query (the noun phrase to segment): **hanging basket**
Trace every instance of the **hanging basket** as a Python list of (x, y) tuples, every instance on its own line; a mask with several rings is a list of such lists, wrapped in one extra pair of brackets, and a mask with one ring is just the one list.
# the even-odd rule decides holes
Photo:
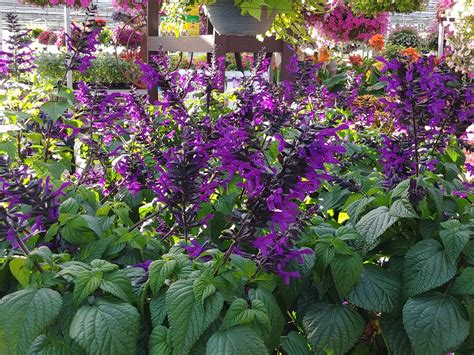
[(251, 35), (255, 36), (260, 34), (264, 34), (270, 27), (276, 15), (276, 11), (274, 11), (268, 16), (267, 9), (263, 7), (260, 21), (249, 15), (241, 16), (241, 8), (234, 6), (234, 0), (219, 0), (214, 3), (206, 6), (209, 18), (209, 19), (217, 33), (223, 35)]

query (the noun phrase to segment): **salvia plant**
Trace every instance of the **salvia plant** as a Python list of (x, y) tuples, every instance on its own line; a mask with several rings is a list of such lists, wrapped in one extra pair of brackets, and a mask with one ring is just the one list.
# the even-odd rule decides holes
[[(101, 85), (80, 83), (73, 93), (61, 83), (40, 82), (31, 67), (18, 75), (9, 62), (0, 91), (0, 293), (0, 354), (206, 354), (210, 355), (265, 354), (471, 354), (474, 350), (474, 195), (467, 177), (465, 132), (472, 119), (472, 85), (432, 57), (401, 56), (385, 62), (381, 80), (382, 98), (366, 94), (360, 75), (350, 74), (347, 84), (329, 89), (316, 80), (322, 66), (291, 60), (295, 82), (275, 85), (264, 79), (269, 63), (262, 57), (237, 90), (222, 94), (222, 60), (199, 72), (176, 73), (165, 53), (159, 53), (147, 64), (141, 64), (145, 84), (161, 88), (158, 101), (150, 102), (137, 92), (111, 93)], [(74, 41), (68, 69), (80, 70), (93, 55), (97, 37), (85, 29), (83, 41)], [(20, 54), (28, 43), (19, 35), (12, 46)]]

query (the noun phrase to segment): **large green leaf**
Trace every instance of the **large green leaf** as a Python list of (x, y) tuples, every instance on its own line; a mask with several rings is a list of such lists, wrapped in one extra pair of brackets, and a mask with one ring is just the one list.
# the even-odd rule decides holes
[(35, 340), (28, 352), (28, 355), (86, 355), (83, 349), (82, 349), (68, 337), (64, 339), (57, 336), (43, 334), (38, 337)]
[(217, 331), (208, 341), (206, 349), (206, 355), (264, 355), (269, 353), (262, 339), (251, 328), (242, 326), (237, 326), (224, 331)]
[(384, 314), (381, 319), (381, 326), (384, 338), (391, 352), (390, 354), (397, 355), (413, 355), (414, 353), (412, 349), (410, 341), (406, 333), (401, 317), (397, 317), (390, 315)]
[(348, 206), (347, 207), (347, 213), (349, 214), (350, 218), (350, 223), (355, 224), (359, 218), (359, 217), (365, 210), (375, 199), (374, 197), (364, 197), (360, 199), (353, 202)]
[(163, 291), (157, 296), (152, 298), (149, 305), (150, 313), (151, 318), (153, 327), (156, 327), (161, 326), (166, 316), (166, 294), (163, 289)]
[(438, 241), (431, 239), (420, 241), (409, 250), (405, 256), (405, 260), (403, 276), (404, 280), (404, 290), (407, 296), (411, 296), (416, 295), (440, 286), (444, 284), (454, 276), (456, 272), (456, 264), (449, 256)]
[(349, 292), (352, 288), (359, 280), (361, 276), (363, 268), (362, 260), (358, 254), (354, 254), (352, 255), (336, 255), (331, 262), (330, 266), (333, 279), (338, 293), (341, 298), (346, 297)]
[(470, 239), (471, 232), (464, 226), (459, 223), (461, 222), (457, 221), (448, 221), (441, 224), (445, 229), (441, 230), (439, 233), (442, 242), (446, 250), (446, 253), (454, 260), (456, 260), (463, 250)]
[(75, 287), (74, 285), (73, 297), (75, 305), (80, 305), (81, 302), (96, 290), (99, 286), (101, 282), (103, 275), (102, 271), (98, 270), (90, 270), (92, 271), (87, 271), (79, 275), (74, 281)]
[(130, 278), (121, 270), (117, 270), (116, 272), (109, 273), (104, 276), (100, 282), (100, 289), (113, 295), (119, 298), (123, 301), (130, 303), (134, 302), (134, 298), (133, 290)]
[(402, 218), (417, 218), (418, 216), (410, 202), (406, 199), (399, 199), (394, 202), (391, 206), (389, 211), (392, 216)]
[(356, 343), (363, 331), (365, 323), (363, 318), (354, 310), (350, 306), (339, 304), (326, 304), (322, 303), (311, 306), (303, 317), (303, 325), (309, 341), (317, 352), (323, 353), (324, 351), (331, 352), (335, 355), (344, 354)]
[(162, 260), (157, 260), (152, 263), (149, 268), (149, 275), (150, 287), (154, 295), (158, 294), (166, 279), (170, 277), (170, 276), (174, 271), (178, 264), (176, 260), (166, 260), (160, 259)]
[(203, 304), (195, 299), (193, 289), (193, 279), (186, 279), (177, 281), (171, 285), (166, 294), (166, 305), (170, 327), (169, 329), (174, 349), (173, 355), (183, 355), (188, 354), (193, 345), (201, 335), (218, 316), (223, 306), (223, 298), (219, 292), (214, 293), (205, 300)]
[(390, 272), (375, 265), (365, 264), (361, 279), (354, 287), (348, 295), (348, 300), (352, 303), (369, 311), (384, 312), (390, 312), (396, 309), (399, 303), (399, 299), (401, 291), (399, 278)]
[(274, 349), (278, 346), (282, 332), (284, 328), (285, 322), (285, 318), (282, 313), (280, 308), (275, 298), (272, 293), (268, 290), (261, 288), (251, 289), (249, 292), (249, 296), (251, 300), (259, 300), (263, 302), (270, 318), (271, 326), (268, 331), (269, 335), (264, 339), (266, 344), (269, 349)]
[(69, 105), (66, 101), (60, 100), (62, 101), (49, 101), (45, 103), (41, 106), (41, 110), (45, 112), (49, 117), (54, 122), (65, 113)]
[(362, 236), (364, 244), (364, 249), (369, 250), (373, 249), (378, 243), (378, 238), (391, 226), (399, 219), (392, 215), (389, 210), (387, 206), (382, 206), (372, 210), (362, 217), (355, 227), (358, 232)]
[(150, 355), (172, 355), (172, 343), (169, 334), (169, 329), (163, 326), (159, 326), (155, 327), (150, 335), (149, 342), (149, 349)]
[(135, 353), (139, 322), (139, 314), (135, 307), (124, 303), (113, 303), (103, 300), (98, 300), (95, 305), (87, 305), (80, 308), (75, 315), (71, 324), (69, 333), (70, 337), (82, 347), (90, 354), (113, 355), (127, 355)]
[(81, 216), (78, 215), (67, 220), (64, 224), (61, 230), (61, 234), (64, 239), (69, 242), (75, 244), (86, 244), (94, 241), (95, 237), (94, 232), (90, 229), (88, 224), (86, 220)]
[(455, 280), (450, 290), (451, 294), (455, 294), (474, 295), (474, 267), (466, 267), (462, 272)]
[(455, 298), (449, 295), (440, 293), (431, 293), (410, 298), (405, 305), (403, 309), (403, 322), (412, 346), (416, 353), (427, 355), (442, 353), (460, 344), (468, 335), (470, 326), (466, 310)]
[(61, 310), (62, 302), (61, 295), (57, 292), (53, 290), (44, 288), (40, 289), (36, 289), (28, 288), (5, 296), (0, 302), (0, 354), (7, 354), (11, 355), (20, 354), (25, 354), (37, 336), (44, 332), (47, 327), (53, 322)]
[(295, 331), (291, 331), (288, 335), (281, 338), (281, 345), (284, 351), (289, 355), (310, 355), (311, 353), (309, 348), (305, 337), (299, 333)]
[(252, 308), (250, 308), (246, 300), (241, 298), (239, 298), (233, 301), (225, 315), (223, 321), (223, 327), (222, 325), (223, 330), (240, 325), (252, 326), (254, 323), (256, 324), (260, 323), (262, 325), (268, 330), (271, 326), (270, 319), (269, 319), (267, 310), (265, 306), (262, 301), (256, 300), (252, 300)]

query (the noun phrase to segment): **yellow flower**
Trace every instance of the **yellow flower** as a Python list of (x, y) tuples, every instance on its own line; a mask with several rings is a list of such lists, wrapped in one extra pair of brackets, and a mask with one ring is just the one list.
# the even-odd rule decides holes
[(380, 71), (381, 71), (385, 64), (383, 62), (377, 61), (372, 65), (375, 67)]

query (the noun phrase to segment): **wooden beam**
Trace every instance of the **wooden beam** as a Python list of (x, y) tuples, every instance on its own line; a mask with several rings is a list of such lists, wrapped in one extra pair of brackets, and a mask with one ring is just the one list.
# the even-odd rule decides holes
[(177, 38), (173, 36), (159, 36), (148, 37), (148, 50), (151, 52), (160, 50), (160, 48), (165, 51), (176, 52), (200, 52), (205, 53), (212, 52), (214, 48), (214, 39), (213, 35), (201, 35), (197, 36), (183, 36)]
[(263, 42), (259, 41), (255, 36), (248, 36), (226, 35), (224, 36), (216, 35), (216, 37), (226, 37), (226, 41), (227, 45), (226, 47), (228, 52), (260, 52), (262, 49), (266, 52), (283, 52), (283, 41), (274, 39), (275, 38), (266, 37)]

